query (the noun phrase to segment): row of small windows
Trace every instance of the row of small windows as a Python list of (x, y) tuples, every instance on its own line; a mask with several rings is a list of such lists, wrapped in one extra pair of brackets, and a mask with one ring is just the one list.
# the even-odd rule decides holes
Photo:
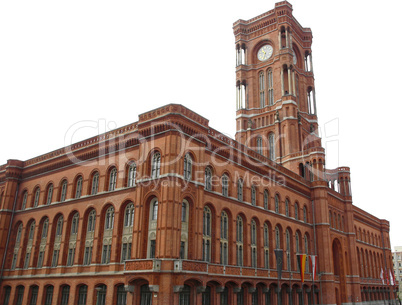
[[(285, 232), (285, 243), (281, 240), (282, 230), (280, 226), (276, 226), (274, 230), (274, 241), (270, 242), (270, 230), (268, 224), (264, 223), (261, 233), (255, 219), (252, 219), (250, 225), (249, 236), (245, 236), (245, 227), (243, 218), (239, 215), (236, 219), (235, 229), (234, 234), (236, 245), (235, 249), (236, 265), (240, 266), (244, 266), (244, 256), (245, 246), (249, 243), (249, 253), (251, 260), (251, 267), (257, 267), (259, 248), (259, 234), (262, 234), (263, 258), (263, 262), (264, 268), (270, 268), (270, 256), (272, 256), (273, 248), (285, 250), (286, 258), (285, 270), (294, 270), (296, 265), (295, 258), (295, 253), (309, 253), (309, 238), (306, 232), (302, 240), (300, 231), (296, 231), (294, 238), (289, 227)], [(203, 213), (203, 228), (202, 259), (205, 261), (211, 261), (211, 250), (213, 243), (213, 236), (214, 236), (212, 220), (212, 213), (210, 208), (206, 206)], [(227, 213), (223, 211), (220, 218), (220, 243), (219, 247), (220, 255), (220, 263), (227, 266), (230, 254), (229, 237), (229, 218)]]
[[(81, 305), (88, 305), (93, 303), (88, 297), (88, 286), (84, 284), (77, 287), (77, 295), (75, 296), (70, 294), (71, 287), (65, 284), (60, 286), (60, 294), (55, 293), (55, 287), (52, 285), (48, 285), (44, 287), (44, 305), (50, 305), (54, 303), (53, 301), (57, 299), (57, 304), (64, 305), (72, 304), (71, 299), (75, 300), (74, 304)], [(2, 305), (9, 305), (13, 304), (18, 305), (23, 305), (25, 286), (20, 285), (16, 287), (14, 302), (12, 304), (11, 287), (5, 285), (3, 294), (4, 296)], [(115, 286), (115, 295), (116, 305), (127, 305), (127, 293), (124, 287), (124, 284), (119, 284)], [(95, 289), (96, 290), (95, 299), (95, 304), (100, 305), (106, 305), (106, 298), (107, 286), (104, 284), (98, 284)], [(28, 299), (28, 305), (36, 305), (39, 297), (39, 286), (35, 285), (29, 286)]]
[[(117, 175), (117, 168), (114, 167), (109, 170), (107, 185), (107, 191), (113, 191), (116, 189)], [(132, 187), (135, 185), (136, 171), (136, 167), (135, 163), (131, 163), (127, 169), (127, 180), (126, 187)], [(83, 176), (78, 176), (75, 180), (73, 194), (74, 198), (76, 199), (80, 198), (83, 194)], [(90, 187), (90, 194), (95, 195), (99, 192), (99, 172), (93, 172)], [(68, 185), (68, 181), (65, 179), (60, 182), (60, 190), (57, 199), (60, 202), (64, 202), (67, 198)], [(46, 191), (46, 195), (44, 203), (46, 206), (52, 203), (54, 199), (54, 186), (51, 182), (47, 187)], [(34, 189), (34, 193), (33, 200), (31, 206), (36, 208), (39, 204), (40, 196), (41, 191), (39, 186)], [(23, 191), (22, 197), (21, 210), (25, 210), (27, 208), (28, 200), (28, 191)]]
[[(10, 268), (13, 270), (19, 266), (18, 261), (18, 257), (23, 258), (22, 268), (27, 270), (30, 266), (40, 268), (43, 266), (49, 229), (49, 218), (45, 217), (40, 222), (38, 227), (35, 220), (30, 221), (27, 229), (28, 231), (27, 238), (22, 245), (22, 240), (23, 226), (21, 222), (16, 229), (15, 243), (13, 250), (12, 259)], [(122, 240), (121, 253), (121, 261), (123, 262), (131, 257), (131, 238), (134, 221), (134, 204), (130, 201), (126, 206), (124, 211)], [(65, 255), (68, 257), (62, 257), (62, 264), (69, 266), (74, 265), (76, 244), (79, 225), (79, 213), (75, 212), (72, 216), (65, 233), (69, 245)], [(115, 211), (112, 205), (105, 212), (103, 226), (103, 239), (101, 263), (106, 264), (110, 262), (111, 250), (111, 238), (114, 225), (114, 221)], [(96, 219), (96, 213), (95, 209), (91, 209), (87, 214), (85, 219), (86, 229), (84, 240), (85, 247), (82, 259), (82, 265), (88, 265), (91, 263)], [(64, 224), (65, 222), (63, 215), (59, 215), (55, 221), (56, 225), (54, 238), (51, 249), (52, 253), (50, 266), (55, 267), (59, 266), (59, 258)], [(36, 247), (37, 255), (32, 255), (33, 242), (36, 230), (39, 230), (38, 235), (40, 247)], [(31, 256), (37, 257), (37, 262), (31, 262)]]
[(381, 243), (382, 241), (379, 235), (378, 237), (377, 234), (370, 233), (370, 232), (360, 228), (358, 230), (355, 226), (355, 229), (356, 239), (363, 242), (379, 247), (383, 247), (383, 246)]

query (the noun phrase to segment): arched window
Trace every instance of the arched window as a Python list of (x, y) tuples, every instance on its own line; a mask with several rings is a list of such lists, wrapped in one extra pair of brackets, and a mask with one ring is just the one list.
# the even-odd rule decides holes
[(96, 216), (96, 212), (93, 208), (90, 213), (88, 215), (88, 219), (87, 232), (94, 232), (95, 230)]
[(274, 95), (273, 82), (273, 78), (272, 69), (269, 69), (267, 72), (267, 78), (268, 96), (268, 105), (273, 105), (274, 103)]
[(21, 239), (23, 226), (21, 223), (18, 227), (16, 237), (15, 246), (14, 244), (14, 249), (11, 266), (11, 270), (15, 270), (17, 262), (18, 254), (20, 249)]
[(78, 290), (78, 304), (76, 305), (86, 305), (87, 303), (87, 296), (88, 286), (86, 285), (81, 285)]
[(116, 168), (112, 168), (110, 171), (109, 176), (109, 185), (108, 190), (110, 191), (114, 191), (116, 188), (117, 173), (117, 169)]
[(38, 206), (40, 193), (40, 189), (38, 186), (35, 191), (34, 202), (33, 206), (36, 207)]
[(30, 226), (28, 238), (29, 240), (33, 240), (34, 239), (35, 227), (35, 221), (33, 221)]
[(239, 201), (243, 201), (243, 182), (240, 178), (237, 183), (237, 198)]
[(263, 148), (262, 150), (263, 146), (262, 139), (259, 135), (259, 137), (257, 137), (256, 141), (257, 153), (262, 154), (263, 152)]
[(187, 205), (185, 201), (182, 202), (181, 217), (181, 221), (183, 222), (187, 222)]
[(42, 228), (42, 234), (41, 238), (45, 238), (46, 239), (48, 234), (49, 220), (47, 217), (46, 219), (43, 223)]
[(48, 286), (46, 286), (45, 291), (45, 303), (43, 304), (47, 305), (51, 305), (52, 303), (53, 298), (54, 286), (50, 285)]
[(75, 198), (80, 198), (82, 194), (82, 185), (83, 179), (81, 175), (80, 178), (79, 176), (76, 182), (76, 187)]
[(113, 229), (114, 223), (114, 209), (112, 206), (107, 209), (105, 217), (105, 228), (106, 230), (110, 230)]
[(133, 161), (129, 166), (127, 170), (127, 187), (131, 187), (135, 186), (136, 172), (136, 165)]
[(47, 198), (46, 203), (47, 205), (51, 204), (53, 195), (53, 184), (51, 184), (48, 186), (47, 193)]
[(269, 195), (268, 190), (264, 190), (264, 209), (268, 210), (269, 206)]
[(47, 242), (48, 231), (49, 225), (49, 219), (47, 218), (43, 221), (42, 225), (41, 240), (40, 239), (39, 252), (37, 262), (37, 268), (42, 268), (44, 259), (46, 246)]
[(276, 249), (281, 249), (280, 242), (280, 231), (278, 227), (275, 227), (275, 235)]
[(203, 218), (203, 242), (202, 246), (203, 254), (203, 261), (208, 261), (209, 263), (211, 256), (211, 225), (212, 215), (211, 211), (208, 207), (204, 207)]
[(299, 232), (296, 232), (295, 236), (296, 250), (296, 254), (301, 253), (300, 244), (300, 237)]
[(155, 258), (156, 256), (156, 240), (158, 212), (158, 199), (159, 198), (155, 197), (150, 201), (149, 210), (149, 215), (148, 236), (148, 240), (147, 257), (150, 258)]
[(92, 195), (94, 195), (98, 193), (99, 185), (99, 173), (97, 172), (95, 172), (92, 177), (91, 194)]
[(93, 209), (89, 212), (87, 222), (87, 230), (85, 240), (85, 248), (84, 252), (83, 265), (90, 265), (92, 257), (92, 252), (94, 240), (94, 235), (96, 220), (96, 213), (95, 209)]
[(289, 217), (289, 201), (287, 198), (285, 201), (285, 215)]
[(279, 213), (279, 196), (277, 195), (275, 195), (275, 212), (278, 213)]
[(303, 208), (303, 220), (306, 224), (308, 222), (307, 211), (307, 209), (305, 205)]
[(251, 243), (251, 267), (257, 268), (257, 226), (255, 220), (253, 220), (255, 219), (251, 220)]
[(152, 209), (151, 220), (157, 220), (158, 216), (158, 200), (154, 200), (152, 204)]
[(253, 185), (251, 189), (251, 203), (254, 207), (256, 204), (256, 189), (254, 185)]
[(155, 152), (152, 157), (151, 172), (151, 178), (154, 179), (159, 177), (160, 175), (161, 160), (161, 156), (159, 152)]
[(184, 179), (188, 181), (191, 180), (192, 174), (192, 159), (190, 155), (190, 154), (187, 153), (184, 158), (184, 171), (183, 173)]
[(70, 292), (70, 286), (68, 285), (63, 285), (61, 291), (61, 300), (60, 305), (68, 305), (69, 298)]
[(264, 266), (267, 270), (269, 267), (269, 229), (267, 224), (265, 222), (264, 227)]
[(188, 254), (188, 241), (189, 237), (188, 233), (189, 231), (188, 226), (189, 228), (188, 222), (189, 224), (189, 204), (187, 200), (183, 200), (182, 204), (181, 215), (181, 223), (182, 221), (181, 230), (180, 250), (179, 254), (181, 259), (186, 259)]
[(269, 136), (268, 141), (269, 139), (269, 159), (271, 160), (275, 160), (275, 137), (274, 133), (270, 133)]
[(222, 195), (226, 197), (228, 197), (228, 184), (229, 184), (228, 180), (229, 180), (227, 175), (225, 173), (222, 177)]
[(205, 170), (205, 190), (211, 191), (212, 189), (212, 172), (210, 168), (208, 166)]
[(296, 202), (294, 207), (295, 211), (295, 219), (298, 220), (299, 220), (299, 207), (297, 202)]
[(96, 287), (96, 305), (106, 305), (106, 298), (107, 286), (103, 284), (101, 285)]
[(289, 230), (286, 230), (286, 254), (287, 266), (287, 270), (290, 271), (291, 269), (291, 265), (290, 250), (291, 252), (290, 243), (290, 234)]
[(228, 261), (228, 216), (227, 214), (224, 210), (221, 214), (221, 236), (220, 240), (221, 260), (221, 264), (227, 265)]
[(124, 287), (124, 284), (122, 284), (117, 286), (117, 305), (126, 305), (127, 303), (127, 293)]
[(27, 201), (28, 193), (27, 191), (24, 191), (22, 198), (21, 210), (25, 210)]
[(64, 202), (66, 200), (67, 188), (68, 183), (67, 180), (63, 180), (61, 185), (60, 202)]
[(306, 233), (304, 236), (304, 242), (305, 254), (307, 255), (306, 260), (305, 271), (308, 272), (309, 270), (309, 260), (307, 259), (309, 252), (308, 241), (308, 237)]
[(134, 205), (133, 203), (129, 203), (126, 207), (125, 209), (124, 226), (127, 227), (133, 227), (134, 217)]
[(76, 212), (73, 217), (72, 220), (71, 229), (71, 233), (72, 235), (76, 235), (78, 232), (78, 228), (79, 216), (78, 212)]
[(239, 266), (243, 266), (243, 221), (242, 217), (238, 216), (237, 215), (236, 226), (236, 255), (237, 265)]
[(260, 108), (263, 108), (265, 105), (265, 76), (263, 71), (262, 70), (259, 74), (259, 88), (260, 104)]

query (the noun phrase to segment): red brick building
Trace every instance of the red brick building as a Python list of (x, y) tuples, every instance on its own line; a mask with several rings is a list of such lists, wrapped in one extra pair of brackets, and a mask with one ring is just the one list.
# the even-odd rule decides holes
[[(325, 153), (319, 138), (311, 51), (312, 33), (309, 28), (303, 28), (292, 15), (292, 5), (285, 1), (276, 4), (274, 9), (247, 21), (239, 20), (234, 25), (237, 62), (236, 72), (237, 104), (235, 141), (209, 126), (208, 120), (181, 105), (170, 104), (140, 115), (137, 122), (26, 161), (10, 160), (0, 167), (0, 304), (120, 304), (152, 305), (163, 304), (238, 304), (341, 304), (394, 302), (395, 290), (381, 280), (381, 271), (387, 274), (392, 268), (388, 221), (376, 218), (352, 204), (350, 171), (347, 166), (328, 171), (325, 167)], [(313, 283), (312, 267), (307, 261), (304, 283), (301, 279), (296, 254), (318, 255), (316, 279)], [(275, 249), (283, 249), (282, 276), (278, 278)]]

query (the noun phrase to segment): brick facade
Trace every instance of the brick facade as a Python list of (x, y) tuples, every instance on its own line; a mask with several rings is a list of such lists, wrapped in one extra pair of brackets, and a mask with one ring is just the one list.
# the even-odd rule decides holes
[[(140, 115), (137, 122), (26, 161), (10, 160), (0, 167), (0, 256), (2, 260), (0, 298), (1, 304), (214, 304), (342, 304), (394, 301), (394, 288), (383, 284), (380, 278), (381, 270), (392, 270), (388, 221), (377, 218), (352, 204), (349, 167), (325, 170), (325, 153), (316, 131), (318, 127), (311, 56), (312, 35), (310, 29), (302, 28), (293, 16), (291, 5), (285, 1), (276, 4), (274, 9), (249, 21), (239, 20), (234, 25), (238, 63), (236, 70), (238, 93), (237, 128), (236, 141), (209, 126), (208, 120), (181, 105), (170, 104)], [(311, 265), (307, 264), (304, 282), (302, 284), (295, 254), (318, 255), (317, 278), (313, 283)], [(258, 50), (267, 43), (273, 47), (273, 55), (264, 61), (258, 61)], [(282, 277), (279, 281), (274, 248), (283, 250)], [(258, 81), (261, 74), (266, 85), (263, 89)], [(272, 73), (272, 84), (267, 82)]]

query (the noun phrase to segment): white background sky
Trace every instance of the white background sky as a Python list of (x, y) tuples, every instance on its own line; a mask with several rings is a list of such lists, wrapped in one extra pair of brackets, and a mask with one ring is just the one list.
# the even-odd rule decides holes
[[(235, 132), (235, 52), (232, 24), (239, 19), (247, 20), (274, 8), (275, 0), (190, 1), (169, 0), (137, 1), (44, 1), (0, 1), (0, 165), (11, 159), (26, 160), (97, 134), (98, 130), (93, 127), (82, 128), (71, 136), (70, 126), (87, 120), (90, 127), (102, 119), (111, 129), (137, 121), (139, 114), (168, 103), (180, 103), (210, 120), (210, 126), (233, 137)], [(318, 114), (324, 146), (327, 150), (327, 168), (351, 166), (354, 204), (380, 218), (388, 219), (391, 223), (391, 246), (402, 246), (401, 169), (401, 75), (402, 70), (400, 41), (402, 10), (402, 0), (377, 1), (343, 0), (334, 1), (312, 0), (292, 0), (293, 14), (303, 27), (311, 27), (313, 34), (313, 58)]]

